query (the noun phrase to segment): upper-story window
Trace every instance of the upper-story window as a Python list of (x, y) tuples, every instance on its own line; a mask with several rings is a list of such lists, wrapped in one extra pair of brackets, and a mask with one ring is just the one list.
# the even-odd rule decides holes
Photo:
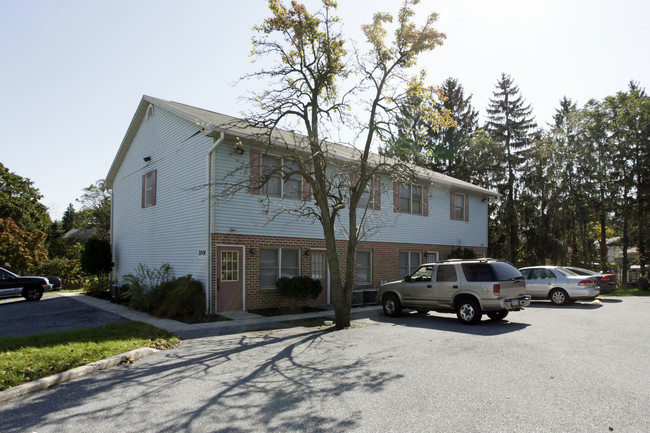
[(154, 106), (151, 104), (148, 105), (146, 113), (146, 118), (147, 120), (154, 116)]
[(395, 212), (408, 213), (419, 215), (426, 215), (428, 211), (426, 209), (426, 189), (418, 185), (395, 183), (394, 193), (395, 207)]
[(469, 196), (466, 194), (451, 192), (450, 213), (452, 220), (469, 221)]
[(157, 170), (153, 170), (148, 172), (142, 176), (142, 198), (141, 207), (144, 208), (156, 205), (157, 185)]
[(297, 163), (289, 159), (280, 156), (263, 154), (258, 151), (251, 151), (251, 192), (258, 194), (261, 193), (272, 197), (311, 200), (311, 186), (304, 182), (302, 177), (298, 172), (298, 167)]
[[(381, 194), (381, 181), (379, 176), (371, 176), (362, 192), (356, 207), (362, 209), (380, 210)], [(351, 183), (355, 184), (358, 179), (358, 173), (354, 172), (351, 175)]]

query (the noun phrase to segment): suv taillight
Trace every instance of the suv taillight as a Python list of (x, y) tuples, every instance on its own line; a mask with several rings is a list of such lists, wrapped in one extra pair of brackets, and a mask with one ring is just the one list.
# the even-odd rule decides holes
[(493, 294), (496, 295), (500, 295), (501, 290), (500, 285), (500, 284), (496, 283), (498, 284), (493, 284)]

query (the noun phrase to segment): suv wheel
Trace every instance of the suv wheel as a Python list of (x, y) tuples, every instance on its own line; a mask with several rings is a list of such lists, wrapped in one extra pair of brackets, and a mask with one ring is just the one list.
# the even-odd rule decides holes
[(508, 310), (502, 310), (498, 311), (488, 312), (487, 314), (489, 318), (495, 321), (503, 320), (508, 314)]
[(549, 297), (552, 302), (557, 305), (564, 305), (568, 303), (569, 299), (567, 294), (564, 290), (560, 289), (555, 289), (550, 292)]
[(43, 295), (43, 291), (40, 288), (31, 286), (33, 287), (28, 287), (23, 290), (23, 297), (28, 301), (36, 301), (40, 300)]
[(467, 325), (474, 325), (479, 323), (481, 319), (482, 313), (480, 307), (476, 301), (469, 298), (467, 298), (460, 301), (457, 306), (456, 313), (457, 311), (457, 316), (460, 322)]
[(401, 313), (402, 307), (400, 302), (396, 295), (392, 294), (388, 294), (390, 295), (385, 296), (382, 303), (384, 312), (387, 316), (392, 317), (398, 317)]

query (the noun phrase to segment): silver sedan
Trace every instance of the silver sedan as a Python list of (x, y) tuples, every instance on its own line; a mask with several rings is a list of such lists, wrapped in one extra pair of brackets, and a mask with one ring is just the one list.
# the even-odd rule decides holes
[(563, 305), (576, 300), (593, 300), (600, 292), (597, 282), (596, 277), (578, 275), (566, 268), (559, 266), (535, 266), (522, 268), (521, 267), (520, 271), (526, 280), (527, 293), (534, 299), (546, 299), (550, 300), (557, 305)]

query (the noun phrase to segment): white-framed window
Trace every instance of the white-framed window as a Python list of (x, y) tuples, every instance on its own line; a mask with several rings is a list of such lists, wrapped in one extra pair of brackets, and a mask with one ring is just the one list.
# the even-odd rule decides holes
[(399, 277), (403, 277), (407, 275), (411, 275), (421, 264), (421, 252), (405, 251), (399, 252)]
[(300, 199), (302, 191), (302, 177), (297, 172), (298, 168), (296, 163), (280, 156), (270, 155), (262, 155), (262, 178), (267, 181), (262, 187), (262, 193), (266, 194), (273, 197), (281, 197), (295, 199)]
[(357, 285), (372, 285), (372, 251), (368, 250), (360, 250), (356, 252), (356, 265)]
[(456, 192), (451, 192), (451, 207), (450, 212), (452, 220), (465, 221), (469, 221), (469, 196), (465, 194)]
[(148, 120), (154, 116), (154, 108), (153, 104), (149, 104), (147, 108), (146, 115), (146, 119)]
[(421, 215), (423, 213), (422, 198), (422, 187), (415, 185), (406, 185), (400, 184), (399, 193), (399, 211), (403, 213), (408, 213)]
[(260, 248), (260, 288), (276, 288), (276, 283), (279, 278), (284, 277), (293, 277), (299, 275), (299, 250), (292, 248)]
[(144, 208), (156, 205), (157, 185), (157, 170), (153, 170), (146, 173), (142, 176), (142, 208)]
[(426, 254), (426, 263), (435, 263), (439, 261), (439, 252), (437, 251), (427, 251)]
[(455, 219), (459, 220), (463, 220), (465, 215), (465, 195), (463, 194), (456, 193), (455, 196), (454, 211), (454, 215)]
[(325, 279), (326, 273), (325, 253), (319, 252), (311, 252), (311, 278), (316, 279)]
[(221, 265), (220, 274), (220, 278), (222, 282), (228, 282), (239, 281), (239, 251), (222, 251), (220, 261)]

